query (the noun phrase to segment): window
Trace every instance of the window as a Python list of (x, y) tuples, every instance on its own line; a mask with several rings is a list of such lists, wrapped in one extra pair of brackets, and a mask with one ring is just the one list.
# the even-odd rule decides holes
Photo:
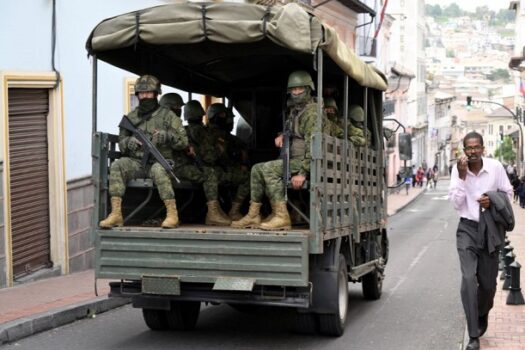
[(488, 133), (489, 135), (493, 135), (493, 125), (491, 124), (489, 124), (488, 129)]
[(134, 88), (134, 84), (137, 78), (133, 78), (129, 77), (131, 78), (125, 78), (124, 83), (124, 113), (127, 114), (129, 113), (138, 106), (138, 99), (135, 94)]

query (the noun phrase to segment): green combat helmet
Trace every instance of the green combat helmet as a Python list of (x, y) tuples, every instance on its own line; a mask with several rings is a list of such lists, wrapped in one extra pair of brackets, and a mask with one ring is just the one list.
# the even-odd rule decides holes
[(152, 91), (158, 93), (156, 94), (161, 94), (161, 85), (159, 80), (155, 77), (151, 75), (143, 75), (137, 79), (134, 86), (136, 96), (139, 92), (143, 92)]
[(338, 107), (336, 102), (334, 98), (325, 98), (324, 101), (324, 107), (327, 108), (334, 108), (337, 113), (338, 111)]
[(348, 115), (352, 121), (359, 123), (365, 122), (364, 121), (364, 110), (361, 106), (357, 105), (351, 105), (349, 108)]
[(199, 101), (195, 100), (191, 100), (184, 105), (183, 110), (184, 119), (188, 121), (202, 121), (202, 117), (205, 115), (205, 112), (201, 105)]
[(313, 92), (314, 89), (315, 91), (315, 87), (312, 79), (310, 74), (305, 71), (300, 70), (292, 72), (289, 76), (287, 88), (289, 89), (295, 87), (305, 86), (309, 86)]
[(227, 117), (227, 112), (226, 108), (223, 103), (213, 103), (208, 107), (207, 111), (208, 121), (213, 122), (215, 118), (218, 114), (223, 113), (225, 118)]
[(175, 93), (167, 93), (162, 96), (159, 102), (160, 105), (164, 107), (171, 108), (180, 108), (185, 105), (182, 98), (179, 94)]

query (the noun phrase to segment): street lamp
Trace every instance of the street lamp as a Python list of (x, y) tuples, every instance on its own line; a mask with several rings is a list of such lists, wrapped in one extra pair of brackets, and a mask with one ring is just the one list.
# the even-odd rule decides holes
[(506, 110), (512, 115), (514, 122), (518, 125), (520, 132), (519, 152), (520, 154), (519, 158), (520, 162), (520, 168), (523, 168), (524, 162), (524, 154), (523, 150), (524, 146), (524, 138), (522, 125), (520, 123), (523, 115), (523, 111), (520, 107), (516, 107), (516, 112), (514, 112), (510, 109), (504, 105), (497, 102), (491, 101), (477, 100), (473, 100), (471, 96), (467, 96), (466, 100), (467, 102), (467, 108), (471, 107), (472, 102), (483, 103), (494, 104), (500, 106)]

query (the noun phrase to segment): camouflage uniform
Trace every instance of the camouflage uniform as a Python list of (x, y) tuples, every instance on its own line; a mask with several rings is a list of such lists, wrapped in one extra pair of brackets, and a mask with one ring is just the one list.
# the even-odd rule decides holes
[[(359, 122), (356, 119), (363, 121), (364, 115), (362, 108), (356, 105), (351, 105), (349, 111), (349, 118), (347, 127), (348, 129), (348, 139), (356, 146), (364, 146), (366, 143), (363, 129), (356, 126), (355, 124)], [(338, 113), (338, 108), (336, 103), (333, 98), (325, 98), (325, 107), (331, 107), (335, 109), (335, 114), (328, 114), (328, 119), (331, 124), (330, 129), (332, 129), (331, 134), (340, 138), (344, 138), (344, 130), (343, 119)], [(361, 108), (361, 111), (358, 109)]]
[[(141, 161), (144, 154), (140, 141), (128, 130), (120, 127), (119, 136), (119, 148), (124, 156), (113, 163), (110, 168), (109, 188), (111, 207), (111, 211), (107, 217), (99, 223), (100, 228), (108, 228), (124, 225), (124, 219), (122, 213), (122, 198), (125, 192), (127, 181), (139, 177), (149, 176), (157, 186), (161, 198), (164, 202), (166, 209), (166, 217), (161, 226), (165, 228), (174, 228), (178, 226), (179, 222), (174, 193), (170, 177), (165, 169), (151, 157), (144, 166)], [(160, 81), (156, 77), (149, 75), (143, 75), (135, 81), (135, 92), (139, 100), (139, 106), (127, 116), (130, 122), (137, 128), (143, 131), (146, 136), (151, 138), (153, 144), (168, 161), (173, 159), (172, 155), (173, 151), (186, 148), (188, 143), (181, 121), (170, 109), (159, 105), (156, 97), (162, 93)]]
[(175, 157), (175, 161), (174, 172), (181, 180), (185, 180), (194, 183), (202, 184), (207, 201), (218, 200), (218, 190), (219, 178), (214, 168), (214, 164), (216, 159), (216, 151), (210, 141), (210, 137), (206, 128), (201, 124), (190, 124), (186, 126), (186, 132), (188, 136), (189, 142), (194, 148), (197, 157), (202, 163), (187, 155), (186, 152), (176, 152)]
[[(311, 135), (315, 132), (317, 115), (317, 105), (312, 98), (304, 104), (293, 106), (290, 111), (287, 121), (287, 128), (292, 131), (289, 168), (291, 176), (299, 174), (308, 177), (310, 170), (310, 164), (311, 156), (310, 145)], [(251, 200), (254, 202), (261, 202), (264, 194), (266, 194), (271, 202), (279, 202), (284, 201), (284, 193), (285, 189), (282, 177), (283, 175), (283, 159), (277, 159), (277, 160), (261, 163), (254, 165), (251, 171)], [(330, 126), (325, 126), (325, 131), (329, 131)]]
[[(112, 197), (123, 197), (125, 192), (126, 183), (130, 180), (141, 177), (151, 177), (158, 189), (161, 200), (174, 199), (174, 193), (170, 177), (162, 166), (151, 157), (145, 169), (142, 165), (141, 160), (143, 155), (143, 151), (141, 147), (133, 150), (129, 150), (129, 140), (133, 137), (132, 133), (127, 130), (121, 128), (119, 134), (119, 147), (122, 153), (128, 157), (123, 157), (112, 163), (110, 170), (109, 192)], [(172, 112), (168, 108), (160, 107), (154, 111), (149, 119), (145, 120), (140, 117), (137, 108), (127, 116), (133, 124), (151, 138), (154, 143), (156, 139), (153, 135), (155, 131), (166, 131), (166, 139), (164, 143), (155, 144), (157, 148), (164, 157), (168, 160), (173, 160), (173, 151), (184, 149), (188, 146), (188, 140), (180, 119)]]
[(215, 169), (219, 179), (220, 183), (227, 183), (237, 187), (236, 193), (234, 198), (243, 199), (247, 197), (250, 192), (250, 173), (243, 169), (243, 164), (241, 164), (239, 153), (247, 147), (244, 144), (241, 140), (222, 129), (218, 125), (210, 124), (208, 128), (211, 139), (224, 150), (222, 154), (217, 154), (217, 159)]

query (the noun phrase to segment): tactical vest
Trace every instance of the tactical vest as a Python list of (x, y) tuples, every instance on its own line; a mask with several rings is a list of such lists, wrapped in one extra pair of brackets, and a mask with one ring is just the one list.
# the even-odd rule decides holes
[(306, 149), (306, 141), (304, 138), (304, 134), (300, 132), (299, 122), (300, 118), (306, 111), (312, 103), (307, 103), (302, 109), (295, 113), (295, 110), (292, 111), (290, 121), (291, 125), (289, 125), (291, 133), (290, 144), (290, 159), (303, 159), (305, 155)]

